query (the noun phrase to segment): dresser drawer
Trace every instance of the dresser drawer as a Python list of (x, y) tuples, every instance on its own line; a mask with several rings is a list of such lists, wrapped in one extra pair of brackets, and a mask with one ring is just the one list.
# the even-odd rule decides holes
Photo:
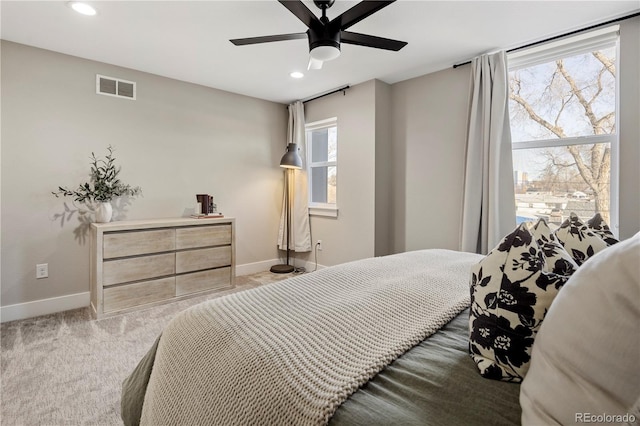
[(176, 250), (184, 249), (231, 244), (231, 225), (226, 225), (199, 226), (176, 229)]
[(122, 232), (105, 233), (103, 240), (103, 258), (106, 259), (152, 253), (167, 252), (175, 249), (175, 233), (174, 229), (168, 229), (164, 230), (153, 230)]
[(175, 277), (167, 277), (167, 278), (107, 288), (104, 289), (104, 312), (116, 311), (145, 304), (170, 299), (175, 296)]
[(114, 260), (104, 262), (103, 267), (103, 286), (107, 286), (115, 284), (148, 279), (175, 274), (175, 253), (166, 253), (168, 254), (153, 255)]
[(231, 265), (231, 246), (222, 246), (224, 247), (219, 247), (181, 251), (182, 252), (176, 252), (176, 273), (181, 273), (208, 269)]
[(206, 290), (217, 289), (231, 288), (231, 268), (229, 267), (222, 268), (197, 272), (176, 276), (176, 296), (179, 296)]

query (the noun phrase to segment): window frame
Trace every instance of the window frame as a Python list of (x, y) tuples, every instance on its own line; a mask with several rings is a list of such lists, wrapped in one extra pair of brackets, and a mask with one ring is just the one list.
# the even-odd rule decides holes
[(338, 213), (337, 192), (337, 181), (336, 184), (336, 203), (323, 203), (313, 202), (313, 176), (312, 169), (315, 167), (335, 167), (337, 176), (338, 164), (338, 156), (336, 151), (336, 160), (332, 161), (312, 162), (312, 140), (311, 135), (313, 131), (335, 127), (337, 132), (338, 122), (337, 116), (305, 124), (305, 133), (307, 166), (308, 186), (308, 202), (310, 215), (332, 217), (337, 217)]
[(582, 53), (590, 52), (606, 48), (615, 47), (616, 52), (615, 63), (616, 68), (615, 89), (615, 133), (609, 134), (589, 135), (573, 137), (531, 140), (516, 142), (512, 142), (512, 151), (528, 149), (562, 147), (574, 145), (589, 145), (601, 143), (609, 143), (611, 160), (609, 206), (610, 228), (617, 238), (619, 227), (619, 153), (620, 87), (620, 58), (619, 25), (613, 26), (567, 38), (554, 42), (524, 50), (519, 50), (507, 55), (507, 73), (521, 69)]

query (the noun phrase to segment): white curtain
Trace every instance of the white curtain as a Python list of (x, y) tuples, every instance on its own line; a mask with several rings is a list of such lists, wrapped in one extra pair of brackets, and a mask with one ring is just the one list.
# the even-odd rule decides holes
[(513, 182), (511, 137), (509, 124), (508, 95), (509, 91), (506, 58), (505, 51), (489, 55), (483, 55), (472, 60), (472, 94), (467, 145), (464, 196), (462, 218), (461, 250), (485, 254), (493, 248), (501, 239), (515, 228), (515, 199)]
[[(290, 240), (292, 245), (290, 249), (296, 252), (306, 252), (311, 251), (311, 241), (308, 206), (308, 185), (306, 165), (305, 125), (304, 110), (304, 105), (300, 100), (288, 106), (289, 115), (287, 144), (292, 143), (298, 144), (299, 152), (303, 165), (301, 170), (284, 169), (284, 173), (288, 173), (289, 185), (289, 198), (291, 207), (290, 216)], [(278, 247), (282, 250), (287, 250), (287, 245), (285, 227), (285, 196), (283, 196), (283, 203), (278, 240)]]

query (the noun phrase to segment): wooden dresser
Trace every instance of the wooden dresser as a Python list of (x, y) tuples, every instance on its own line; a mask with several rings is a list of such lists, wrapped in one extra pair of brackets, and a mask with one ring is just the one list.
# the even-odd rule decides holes
[(94, 317), (100, 318), (108, 315), (127, 312), (202, 294), (232, 288), (235, 277), (235, 220), (231, 218), (200, 219), (179, 218), (112, 222), (108, 223), (91, 223), (90, 257), (91, 306)]

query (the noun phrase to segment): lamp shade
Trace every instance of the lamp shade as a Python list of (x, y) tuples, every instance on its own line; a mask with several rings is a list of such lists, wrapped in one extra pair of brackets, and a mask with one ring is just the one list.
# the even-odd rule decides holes
[(297, 169), (302, 169), (302, 160), (298, 152), (298, 145), (294, 143), (289, 143), (287, 146), (287, 151), (282, 158), (280, 163), (280, 167), (286, 168)]

